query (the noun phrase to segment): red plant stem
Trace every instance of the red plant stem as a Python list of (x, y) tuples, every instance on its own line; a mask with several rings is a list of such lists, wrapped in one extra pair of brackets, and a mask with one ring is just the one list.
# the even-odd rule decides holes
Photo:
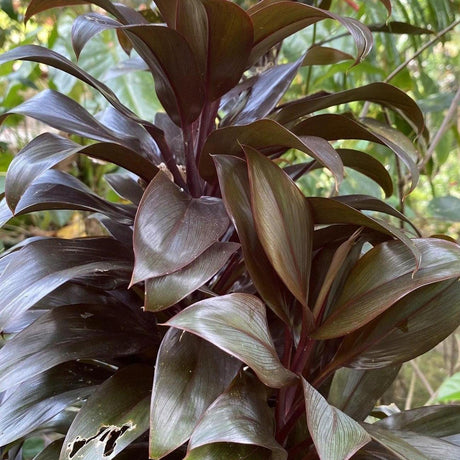
[(186, 188), (187, 186), (180, 173), (173, 155), (163, 135), (157, 135), (149, 129), (149, 126), (145, 126), (147, 130), (157, 144), (161, 152), (164, 161), (166, 166), (173, 176), (175, 183), (182, 188)]
[(192, 129), (192, 125), (188, 125), (183, 127), (184, 144), (184, 148), (186, 164), (187, 184), (189, 189), (189, 193), (196, 198), (202, 196), (202, 188), (203, 182), (199, 174), (197, 166), (195, 157), (194, 144), (194, 138)]
[(202, 149), (207, 138), (211, 132), (215, 130), (215, 122), (220, 102), (220, 99), (212, 102), (207, 102), (204, 106), (200, 119), (199, 134), (197, 143), (196, 148), (196, 162), (198, 166), (200, 158)]
[[(278, 401), (276, 406), (275, 413), (276, 426), (279, 427), (283, 426), (286, 415), (287, 406), (286, 405), (286, 397), (291, 387), (284, 387), (279, 390)], [(290, 364), (292, 355), (292, 337), (290, 329), (285, 325), (284, 348), (282, 362), (285, 368), (290, 368)]]
[(352, 0), (345, 0), (346, 3), (356, 11), (359, 11), (359, 5), (358, 5)]
[(295, 458), (298, 453), (304, 450), (309, 450), (310, 447), (311, 449), (312, 441), (312, 440), (310, 436), (309, 436), (304, 440), (298, 444), (294, 446), (288, 450), (288, 458)]
[(284, 425), (279, 431), (276, 436), (277, 442), (283, 445), (287, 437), (294, 426), (298, 419), (303, 413), (305, 409), (303, 405), (297, 405), (291, 412), (288, 416)]

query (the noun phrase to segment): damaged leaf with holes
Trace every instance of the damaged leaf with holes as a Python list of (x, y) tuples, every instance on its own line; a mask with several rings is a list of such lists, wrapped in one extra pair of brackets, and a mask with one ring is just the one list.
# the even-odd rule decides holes
[[(13, 114), (32, 118), (60, 132), (42, 134), (23, 148), (10, 165), (0, 199), (0, 224), (30, 212), (63, 209), (86, 212), (96, 228), (90, 236), (68, 239), (45, 236), (26, 239), (0, 254), (0, 327), (3, 339), (0, 351), (0, 454), (3, 460), (23, 460), (23, 447), (36, 438), (47, 440), (34, 460), (168, 460), (303, 459), (340, 460), (347, 458), (460, 458), (458, 423), (442, 423), (443, 409), (424, 408), (392, 415), (370, 425), (368, 416), (396, 376), (401, 364), (435, 346), (460, 324), (460, 247), (450, 240), (423, 236), (408, 217), (375, 196), (338, 194), (351, 169), (373, 181), (384, 197), (392, 197), (397, 189), (387, 168), (398, 161), (407, 180), (401, 192), (408, 194), (416, 185), (427, 132), (420, 108), (404, 91), (381, 81), (336, 92), (308, 93), (297, 99), (288, 91), (309, 68), (348, 59), (351, 67), (365, 60), (373, 45), (372, 31), (358, 20), (336, 14), (333, 2), (262, 1), (245, 3), (227, 0), (156, 0), (154, 10), (144, 3), (137, 9), (108, 0), (76, 1), (71, 40), (75, 55), (72, 59), (33, 43), (2, 53), (0, 62), (29, 61), (73, 76), (107, 100), (102, 113), (91, 113), (71, 98), (50, 87), (0, 116), (0, 123)], [(76, 57), (85, 54), (87, 42), (100, 33), (111, 34), (127, 53), (126, 69), (143, 69), (163, 107), (152, 120), (144, 120), (123, 104), (112, 88), (79, 66)], [(354, 44), (342, 50), (314, 45), (287, 63), (280, 51), (286, 38), (328, 20)], [(58, 169), (60, 162), (83, 156), (113, 164), (113, 170), (105, 179), (113, 191), (110, 200), (100, 196), (78, 177)], [(308, 195), (301, 181), (314, 179), (319, 170), (335, 181), (328, 196)], [(70, 6), (65, 0), (30, 0), (25, 18), (54, 14), (49, 9)], [(373, 103), (367, 117), (359, 117), (365, 102)], [(382, 4), (391, 12), (391, 1)]]

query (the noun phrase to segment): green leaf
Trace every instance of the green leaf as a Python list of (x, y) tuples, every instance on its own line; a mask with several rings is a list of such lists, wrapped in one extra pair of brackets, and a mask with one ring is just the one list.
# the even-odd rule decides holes
[(460, 372), (458, 372), (444, 380), (438, 390), (438, 394), (436, 400), (440, 402), (448, 402), (450, 401), (455, 402), (460, 400)]
[(282, 151), (293, 148), (303, 152), (317, 160), (331, 171), (338, 184), (343, 180), (343, 164), (338, 154), (326, 141), (315, 136), (296, 136), (290, 131), (273, 120), (264, 119), (242, 126), (231, 126), (214, 131), (207, 139), (201, 154), (199, 167), (202, 177), (210, 181), (215, 177), (215, 169), (210, 155), (225, 154), (243, 157), (242, 145), (248, 145), (259, 150), (274, 148), (279, 149), (283, 147)]
[(75, 418), (67, 433), (62, 449), (60, 460), (70, 460), (76, 458), (83, 460), (92, 460), (96, 458), (103, 458), (112, 459), (127, 446), (146, 431), (148, 427), (150, 397), (153, 374), (152, 366), (141, 364), (134, 364), (120, 370), (103, 384), (90, 397)]
[(152, 334), (151, 330), (147, 331), (142, 323), (140, 317), (127, 307), (119, 304), (101, 305), (80, 304), (55, 308), (41, 316), (37, 320), (6, 343), (0, 351), (0, 391), (11, 388), (53, 367), (68, 361), (94, 359), (98, 360), (111, 359), (118, 356), (128, 356), (156, 346), (156, 339)]
[(262, 382), (271, 387), (279, 388), (290, 383), (296, 378), (294, 374), (282, 366), (268, 329), (265, 307), (258, 298), (250, 294), (234, 293), (197, 302), (179, 313), (169, 320), (166, 325), (185, 330), (199, 336), (239, 359), (251, 367)]
[(308, 429), (317, 451), (320, 458), (330, 460), (345, 460), (350, 458), (362, 447), (372, 440), (364, 429), (353, 419), (338, 409), (330, 405), (323, 396), (302, 377), (302, 381), (305, 401)]
[(110, 376), (110, 372), (94, 365), (75, 362), (70, 362), (55, 367), (27, 380), (10, 391), (5, 395), (0, 416), (0, 444), (5, 445), (29, 434), (70, 405), (84, 399), (95, 390), (96, 386)]
[(251, 208), (249, 189), (249, 181), (246, 163), (241, 159), (227, 155), (217, 155), (213, 157), (216, 167), (223, 199), (228, 213), (236, 229), (242, 247), (245, 264), (257, 290), (269, 307), (284, 321), (289, 324), (288, 306), (290, 302), (290, 294), (271, 265), (256, 233), (254, 220)]
[(313, 334), (314, 337), (323, 339), (342, 336), (358, 329), (384, 312), (404, 296), (423, 286), (445, 280), (454, 279), (460, 276), (460, 248), (456, 244), (438, 239), (416, 239), (412, 241), (422, 254), (421, 263), (417, 270), (412, 253), (404, 244), (398, 241), (387, 242), (377, 246), (364, 255), (355, 266), (350, 275), (335, 310)]
[[(192, 434), (189, 442), (187, 460), (201, 458), (194, 450), (203, 446), (216, 443), (230, 443), (245, 444), (262, 447), (272, 451), (271, 460), (287, 460), (287, 453), (276, 441), (273, 434), (274, 424), (272, 412), (268, 406), (266, 390), (255, 377), (248, 373), (242, 373), (235, 380), (227, 391), (220, 396), (206, 411)], [(216, 455), (219, 447), (205, 449), (212, 452), (211, 458), (217, 459)], [(224, 449), (224, 458), (228, 458), (228, 450)], [(256, 452), (256, 458), (260, 457), (260, 452)]]
[(441, 197), (436, 197), (431, 200), (428, 205), (428, 210), (432, 216), (444, 221), (455, 222), (460, 222), (460, 199), (456, 197), (451, 195)]
[(180, 446), (188, 440), (193, 430), (207, 408), (228, 386), (235, 376), (242, 363), (197, 336), (172, 328), (166, 334), (158, 351), (150, 412), (150, 459), (160, 459)]
[(292, 180), (278, 166), (255, 150), (249, 147), (243, 147), (247, 157), (252, 209), (257, 232), (263, 247), (272, 265), (286, 285), (302, 305), (306, 306), (308, 293), (308, 282), (310, 273), (312, 245), (313, 223), (309, 206), (303, 194)]
[(0, 276), (0, 290), (3, 296), (3, 303), (0, 312), (0, 330), (4, 329), (6, 325), (26, 311), (45, 296), (68, 281), (84, 277), (87, 285), (95, 285), (102, 288), (114, 289), (120, 285), (126, 285), (132, 270), (132, 262), (130, 253), (125, 246), (110, 238), (98, 238), (69, 240), (54, 238), (34, 241), (13, 254), (11, 261)]
[(239, 249), (239, 244), (235, 243), (226, 243), (216, 242), (208, 249), (190, 264), (175, 272), (164, 276), (148, 279), (145, 282), (145, 309), (148, 311), (158, 311), (170, 307), (190, 294), (203, 285), (223, 267), (233, 253)]
[(185, 267), (194, 261), (217, 241), (226, 230), (229, 222), (224, 206), (221, 200), (211, 197), (193, 198), (169, 180), (165, 174), (160, 172), (153, 179), (145, 191), (137, 212), (134, 227), (134, 242), (135, 264), (131, 283), (134, 284), (147, 279), (170, 274)]
[(394, 380), (399, 372), (400, 366), (397, 365), (374, 370), (361, 370), (346, 368), (341, 368), (336, 371), (333, 378), (329, 392), (328, 401), (331, 405), (342, 411), (351, 417), (356, 420), (364, 420), (369, 414), (377, 402)]
[(363, 369), (367, 369), (384, 367), (394, 363), (401, 363), (414, 358), (430, 350), (452, 333), (460, 323), (460, 313), (458, 306), (460, 299), (460, 285), (458, 281), (449, 280), (422, 287), (407, 295), (363, 328), (345, 337), (341, 347), (334, 359), (345, 362), (350, 366)]

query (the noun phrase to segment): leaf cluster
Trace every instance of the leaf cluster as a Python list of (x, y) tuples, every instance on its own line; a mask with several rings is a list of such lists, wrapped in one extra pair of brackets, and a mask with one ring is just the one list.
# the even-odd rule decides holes
[[(384, 165), (369, 153), (341, 147), (343, 140), (357, 139), (383, 146), (398, 158), (410, 178), (409, 193), (417, 186), (419, 151), (413, 146), (428, 137), (421, 110), (406, 93), (388, 84), (378, 82), (335, 93), (321, 92), (286, 102), (283, 97), (301, 67), (312, 61), (311, 52), (290, 63), (270, 62), (274, 47), (293, 33), (327, 19), (337, 21), (354, 40), (356, 65), (372, 50), (372, 33), (364, 24), (329, 11), (329, 2), (321, 2), (322, 9), (293, 1), (263, 0), (246, 10), (228, 0), (157, 0), (158, 12), (97, 0), (96, 10), (77, 17), (72, 28), (72, 45), (78, 57), (90, 39), (104, 30), (114, 30), (127, 53), (152, 77), (152, 87), (164, 109), (151, 122), (126, 107), (109, 87), (59, 53), (36, 45), (20, 46), (0, 56), (0, 63), (22, 60), (39, 62), (74, 76), (106, 98), (111, 107), (95, 116), (68, 96), (49, 88), (0, 116), (0, 122), (12, 114), (29, 116), (59, 130), (60, 134), (45, 133), (32, 140), (11, 162), (0, 204), (0, 224), (15, 216), (50, 209), (89, 210), (104, 230), (97, 238), (30, 238), (0, 256), (0, 329), (6, 339), (0, 351), (0, 442), (3, 458), (20, 459), (24, 440), (45, 433), (55, 438), (35, 459), (234, 459), (239, 458), (283, 460), (365, 458), (460, 458), (458, 406), (420, 408), (384, 417), (372, 409), (396, 376), (401, 363), (426, 352), (450, 334), (460, 323), (459, 297), (460, 247), (448, 239), (424, 238), (405, 216), (377, 198), (361, 195), (305, 196), (294, 181), (320, 168), (329, 171), (338, 187), (348, 167), (372, 179), (390, 197), (394, 184)], [(116, 204), (100, 197), (75, 177), (55, 167), (76, 154), (115, 164), (121, 169), (105, 179), (122, 200)], [(410, 139), (384, 116), (378, 119), (362, 118), (339, 107), (354, 101), (369, 101), (408, 127), (415, 139)], [(61, 0), (31, 0), (26, 17), (69, 3)], [(334, 63), (338, 55), (329, 49), (315, 50), (316, 63)], [(294, 149), (302, 160), (290, 164), (283, 154)], [(382, 419), (369, 424), (371, 414)]]

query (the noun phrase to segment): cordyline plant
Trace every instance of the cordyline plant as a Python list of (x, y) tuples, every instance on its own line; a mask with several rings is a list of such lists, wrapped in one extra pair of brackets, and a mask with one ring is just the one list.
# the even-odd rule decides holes
[[(327, 18), (341, 23), (354, 39), (358, 63), (371, 49), (372, 37), (365, 25), (330, 12), (326, 1), (322, 9), (291, 1), (263, 0), (246, 11), (228, 0), (156, 0), (163, 24), (149, 23), (149, 15), (106, 0), (89, 1), (107, 13), (86, 13), (75, 20), (71, 39), (77, 56), (90, 38), (105, 29), (115, 30), (126, 51), (135, 50), (139, 62), (152, 74), (155, 90), (165, 110), (152, 121), (141, 120), (118, 100), (110, 89), (63, 56), (40, 46), (26, 45), (1, 55), (0, 61), (29, 60), (53, 66), (83, 81), (107, 98), (110, 107), (96, 119), (72, 99), (48, 89), (9, 112), (35, 118), (62, 132), (93, 140), (82, 145), (63, 135), (44, 133), (32, 141), (15, 157), (7, 174), (0, 220), (38, 210), (67, 209), (91, 211), (107, 231), (106, 236), (70, 239), (30, 238), (0, 257), (0, 329), (8, 338), (0, 351), (0, 442), (3, 458), (20, 459), (23, 441), (47, 433), (51, 442), (35, 459), (207, 459), (339, 460), (348, 458), (459, 459), (460, 406), (425, 407), (389, 415), (372, 409), (397, 374), (401, 363), (428, 351), (460, 325), (460, 247), (444, 238), (423, 238), (404, 216), (378, 199), (366, 196), (305, 197), (293, 181), (316, 169), (325, 167), (340, 184), (346, 165), (376, 181), (388, 196), (393, 193), (391, 178), (381, 162), (360, 150), (333, 148), (330, 142), (358, 138), (388, 147), (407, 168), (413, 190), (419, 173), (410, 140), (390, 126), (390, 114), (423, 139), (424, 121), (419, 108), (406, 94), (387, 84), (377, 83), (332, 94), (323, 92), (288, 102), (279, 103), (302, 64), (335, 60), (337, 53), (327, 48), (314, 48), (296, 62), (260, 68), (272, 48), (291, 34)], [(125, 204), (110, 202), (96, 195), (76, 178), (53, 167), (76, 153), (113, 163), (130, 173), (108, 174), (107, 180)], [(329, 113), (325, 109), (354, 101), (368, 101), (380, 106), (387, 122), (359, 118), (350, 113)], [(53, 7), (79, 3), (65, 0), (32, 0), (26, 17)], [(298, 164), (289, 164), (280, 157), (291, 148), (297, 151)], [(398, 218), (408, 229), (388, 222)]]

